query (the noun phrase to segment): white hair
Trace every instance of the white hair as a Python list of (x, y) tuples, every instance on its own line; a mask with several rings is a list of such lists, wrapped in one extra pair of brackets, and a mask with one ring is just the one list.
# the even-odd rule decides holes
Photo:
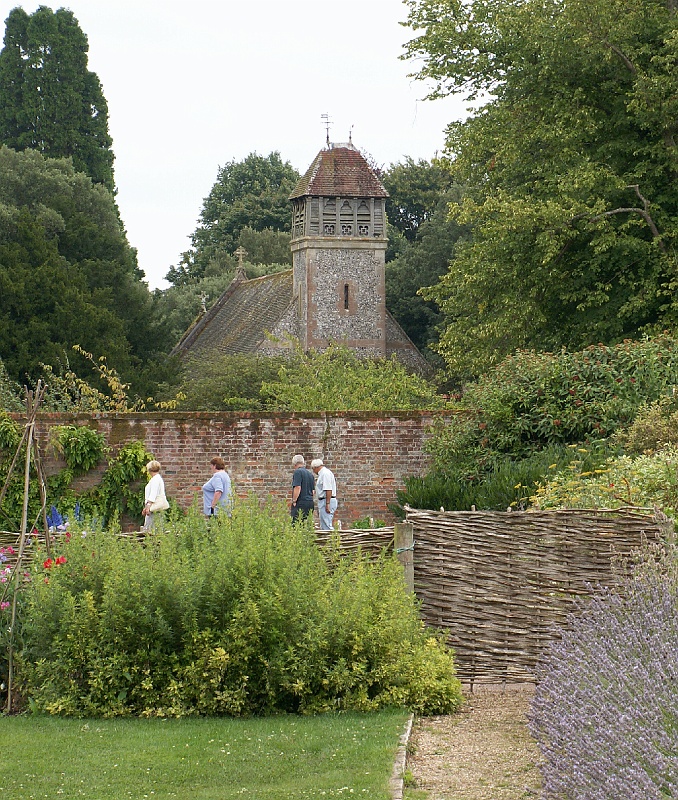
[(295, 466), (299, 464), (305, 464), (305, 460), (303, 455), (299, 454), (298, 454), (293, 457), (292, 461), (292, 465)]
[(311, 467), (312, 469), (318, 467), (324, 466), (324, 464), (323, 459), (319, 458), (315, 458), (317, 459), (313, 459), (311, 463)]

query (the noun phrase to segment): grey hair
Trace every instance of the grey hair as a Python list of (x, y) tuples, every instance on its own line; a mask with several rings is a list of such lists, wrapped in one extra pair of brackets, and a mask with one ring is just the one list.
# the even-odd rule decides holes
[(301, 465), (305, 464), (305, 460), (303, 455), (299, 454), (298, 454), (293, 457), (292, 461), (292, 465), (295, 466), (301, 464)]
[(324, 464), (323, 459), (319, 458), (315, 458), (317, 459), (313, 459), (311, 463), (311, 467), (312, 469), (317, 467), (324, 466)]

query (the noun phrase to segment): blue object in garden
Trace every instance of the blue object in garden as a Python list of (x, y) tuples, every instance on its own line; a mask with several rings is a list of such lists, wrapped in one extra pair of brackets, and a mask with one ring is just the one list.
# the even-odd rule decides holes
[(54, 505), (50, 506), (50, 512), (47, 516), (48, 527), (51, 529), (61, 530), (65, 529), (64, 519), (63, 518)]

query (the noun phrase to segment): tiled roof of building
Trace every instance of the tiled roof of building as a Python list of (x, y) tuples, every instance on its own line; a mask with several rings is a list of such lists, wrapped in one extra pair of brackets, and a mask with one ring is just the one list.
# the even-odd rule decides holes
[(293, 199), (304, 196), (343, 197), (387, 197), (388, 195), (383, 185), (362, 154), (351, 144), (332, 144), (319, 152), (304, 176), (300, 179), (289, 199)]
[[(226, 355), (261, 352), (267, 333), (273, 331), (290, 310), (293, 302), (293, 274), (292, 269), (251, 280), (236, 278), (212, 307), (189, 328), (171, 354), (198, 360), (208, 355)], [(420, 374), (429, 374), (430, 367), (392, 315), (386, 311), (386, 356), (396, 354), (401, 361)]]
[(173, 354), (189, 354), (193, 357), (199, 357), (207, 351), (218, 354), (254, 353), (265, 338), (267, 331), (272, 331), (292, 302), (293, 290), (293, 274), (291, 269), (250, 280), (234, 280), (218, 300), (185, 334), (173, 350)]

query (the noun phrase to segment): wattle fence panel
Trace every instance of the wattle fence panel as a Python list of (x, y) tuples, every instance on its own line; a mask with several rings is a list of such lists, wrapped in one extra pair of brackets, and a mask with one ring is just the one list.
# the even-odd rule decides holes
[(644, 542), (662, 539), (673, 531), (673, 522), (649, 509), (624, 509), (613, 510), (566, 510), (535, 512), (439, 512), (408, 510), (407, 520), (414, 528), (414, 586), (425, 622), (445, 629), (456, 654), (459, 677), (468, 682), (517, 682), (534, 680), (534, 668), (542, 652), (564, 623), (576, 600), (590, 593), (592, 587), (610, 585), (614, 579), (612, 565), (614, 557), (627, 555)]

